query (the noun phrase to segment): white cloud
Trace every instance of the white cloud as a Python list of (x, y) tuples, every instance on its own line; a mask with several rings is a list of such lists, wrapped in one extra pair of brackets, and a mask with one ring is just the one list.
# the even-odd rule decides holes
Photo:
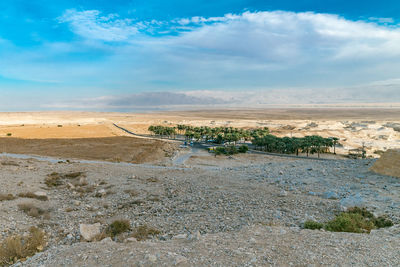
[[(352, 21), (333, 14), (299, 13), (278, 11), (268, 12), (246, 12), (242, 14), (230, 14), (220, 17), (204, 17), (180, 18), (169, 21), (133, 21), (114, 14), (103, 15), (98, 11), (84, 11), (68, 10), (58, 20), (69, 25), (71, 30), (81, 38), (69, 43), (49, 43), (27, 50), (6, 44), (0, 40), (0, 75), (12, 78), (40, 82), (57, 82), (57, 88), (71, 88), (71, 99), (85, 91), (87, 95), (120, 95), (148, 91), (181, 91), (190, 96), (202, 96), (204, 88), (210, 91), (209, 96), (220, 94), (235, 104), (291, 103), (295, 101), (306, 101), (311, 98), (316, 102), (357, 100), (372, 101), (388, 101), (399, 98), (400, 87), (398, 82), (370, 84), (375, 81), (400, 79), (400, 29), (393, 26), (386, 26), (370, 21)], [(95, 88), (102, 88), (100, 93)]]
[(132, 20), (128, 19), (118, 19), (118, 15), (114, 14), (110, 14), (106, 16), (101, 16), (101, 12), (97, 10), (78, 11), (74, 9), (68, 9), (61, 17), (57, 18), (60, 23), (69, 23), (73, 32), (85, 38), (107, 41), (124, 41), (135, 35), (138, 31), (137, 27), (133, 25)]
[(384, 18), (370, 17), (369, 20), (374, 21), (376, 21), (380, 23), (387, 24), (393, 24), (395, 22), (393, 18)]

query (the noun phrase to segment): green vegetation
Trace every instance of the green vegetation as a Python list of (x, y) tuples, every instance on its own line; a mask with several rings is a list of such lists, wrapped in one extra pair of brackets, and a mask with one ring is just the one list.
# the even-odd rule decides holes
[(322, 228), (323, 228), (324, 225), (321, 223), (309, 220), (304, 223), (304, 227), (305, 229), (309, 229), (313, 230), (318, 229), (318, 230)]
[(7, 136), (10, 136), (8, 137), (12, 136), (12, 133), (7, 133)]
[(242, 145), (238, 148), (238, 152), (241, 153), (247, 153), (248, 149), (249, 149), (247, 145)]
[(321, 153), (325, 153), (329, 152), (329, 148), (337, 145), (337, 140), (335, 143), (332, 138), (325, 138), (316, 135), (303, 137), (304, 138), (290, 137), (285, 137), (281, 138), (273, 135), (265, 135), (267, 136), (259, 137), (253, 139), (252, 143), (261, 150), (274, 153), (290, 154), (294, 154), (298, 155), (300, 151), (301, 152), (306, 153), (308, 157), (310, 153), (311, 154), (317, 153), (319, 158)]
[[(309, 156), (309, 154), (318, 154), (319, 158), (321, 153), (326, 153), (330, 152), (330, 148), (333, 147), (333, 153), (336, 154), (336, 147), (339, 143), (339, 139), (335, 137), (329, 138), (325, 138), (315, 135), (301, 138), (293, 137), (279, 137), (272, 135), (267, 127), (251, 129), (245, 129), (230, 127), (210, 127), (206, 126), (196, 127), (184, 125), (177, 125), (176, 127), (160, 126), (151, 126), (147, 129), (152, 133), (161, 137), (175, 138), (176, 135), (185, 136), (185, 140), (194, 140), (201, 142), (219, 144), (230, 144), (236, 146), (237, 142), (251, 141), (255, 149), (273, 153), (290, 154), (294, 154), (299, 155), (300, 152), (305, 153)], [(230, 152), (221, 148), (213, 151), (217, 154), (229, 154)], [(245, 154), (246, 147), (240, 148)]]
[(232, 145), (231, 146), (223, 147), (217, 147), (209, 150), (212, 152), (216, 155), (223, 155), (221, 154), (228, 155), (232, 155), (240, 153), (246, 153), (248, 150), (248, 146), (244, 145), (241, 145), (238, 149), (236, 146)]
[(328, 231), (337, 232), (367, 233), (370, 233), (371, 230), (381, 228), (393, 226), (393, 222), (387, 218), (382, 216), (376, 217), (370, 212), (365, 208), (354, 207), (345, 212), (340, 213), (333, 219), (325, 224), (320, 223), (312, 221), (306, 221), (304, 225), (304, 229), (319, 229), (323, 228)]
[(120, 234), (128, 231), (131, 229), (130, 224), (131, 223), (127, 220), (116, 220), (110, 224), (107, 228), (106, 230), (106, 234), (112, 237), (112, 238)]
[(209, 143), (213, 143), (222, 144), (227, 142), (231, 143), (235, 143), (241, 140), (249, 141), (258, 136), (263, 136), (268, 134), (269, 132), (268, 128), (252, 129), (247, 130), (245, 129), (230, 127), (214, 127), (214, 128), (206, 126), (196, 127), (184, 125), (177, 125), (176, 127), (158, 126), (151, 126), (147, 129), (154, 134), (163, 137), (167, 137), (169, 138), (174, 137), (177, 135), (185, 136), (186, 140), (195, 140)]

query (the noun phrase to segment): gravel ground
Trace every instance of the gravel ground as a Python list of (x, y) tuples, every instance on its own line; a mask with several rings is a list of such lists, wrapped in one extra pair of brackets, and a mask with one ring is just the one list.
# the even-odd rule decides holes
[[(400, 179), (378, 175), (368, 171), (374, 160), (340, 160), (324, 161), (282, 158), (262, 155), (240, 155), (230, 159), (201, 153), (181, 165), (156, 166), (103, 163), (57, 163), (26, 159), (1, 158), (0, 181), (1, 193), (18, 193), (30, 191), (45, 191), (50, 200), (46, 201), (19, 198), (14, 200), (1, 202), (0, 224), (2, 237), (25, 232), (32, 224), (43, 228), (49, 236), (49, 248), (24, 263), (28, 266), (97, 266), (102, 265), (125, 266), (193, 265), (240, 266), (283, 265), (344, 265), (395, 266), (400, 264), (399, 246), (400, 232), (397, 226), (367, 234), (334, 233), (301, 229), (302, 223), (307, 220), (327, 221), (343, 208), (356, 205), (369, 207), (376, 215), (386, 214), (396, 223), (400, 223)], [(162, 233), (149, 241), (128, 243), (108, 241), (87, 243), (81, 241), (78, 224), (100, 222), (103, 227), (116, 219), (129, 219), (133, 227), (146, 224), (158, 228)], [(46, 176), (53, 172), (65, 173), (78, 171), (85, 172), (80, 185), (49, 188), (43, 183)], [(17, 204), (30, 202), (50, 211), (50, 218), (34, 218), (18, 210)]]

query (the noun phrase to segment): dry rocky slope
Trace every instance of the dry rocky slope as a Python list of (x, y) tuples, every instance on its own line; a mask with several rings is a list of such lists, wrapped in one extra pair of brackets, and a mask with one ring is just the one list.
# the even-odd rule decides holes
[[(176, 166), (172, 160), (161, 165), (112, 163), (83, 163), (75, 161), (48, 162), (31, 159), (0, 158), (0, 193), (44, 192), (49, 199), (45, 201), (21, 197), (1, 202), (0, 213), (0, 226), (2, 238), (13, 234), (26, 232), (30, 226), (37, 226), (45, 230), (48, 236), (48, 247), (23, 263), (17, 263), (16, 266), (250, 266), (296, 266), (313, 265), (398, 266), (400, 262), (400, 179), (374, 173), (368, 170), (376, 160), (314, 160), (274, 157), (263, 155), (238, 155), (230, 159), (224, 156), (215, 158), (204, 151), (198, 155)], [(333, 218), (341, 209), (357, 205), (367, 207), (377, 215), (385, 214), (393, 220), (395, 226), (374, 231), (370, 234), (337, 233), (302, 229), (302, 224), (309, 219), (323, 222)], [(130, 220), (132, 228), (142, 225), (152, 226), (161, 232), (147, 241), (136, 241), (127, 234), (117, 237), (114, 241), (108, 238), (98, 242), (85, 242), (81, 236), (80, 225), (99, 223), (102, 229), (117, 218)], [(17, 207), (24, 203), (31, 203), (45, 211), (47, 215), (33, 217), (26, 214)], [(65, 174), (75, 173), (78, 177), (72, 178)]]
[(385, 175), (388, 175), (400, 178), (400, 150), (389, 150), (383, 154), (381, 158), (377, 160), (377, 161), (371, 168), (372, 171)]

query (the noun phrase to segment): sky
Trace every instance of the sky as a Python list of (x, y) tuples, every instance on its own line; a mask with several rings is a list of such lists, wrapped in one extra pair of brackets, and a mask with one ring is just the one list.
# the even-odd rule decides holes
[(260, 106), (274, 104), (380, 102), (400, 102), (400, 1), (286, 0), (275, 1), (235, 0), (169, 0), (112, 0), (1, 0), (0, 5), (0, 111), (69, 109), (80, 110), (128, 110), (199, 106)]

